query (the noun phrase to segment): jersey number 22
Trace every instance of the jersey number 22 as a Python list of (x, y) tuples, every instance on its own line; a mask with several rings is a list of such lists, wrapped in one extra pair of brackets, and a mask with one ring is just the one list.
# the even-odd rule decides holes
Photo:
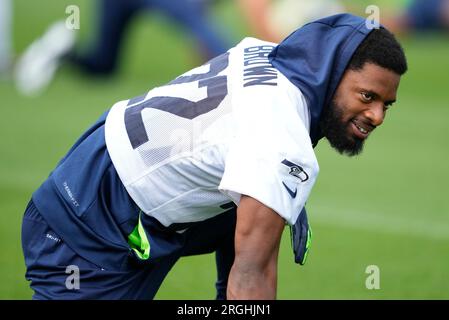
[[(165, 111), (183, 118), (193, 119), (212, 110), (217, 108), (226, 96), (228, 92), (227, 87), (227, 75), (217, 75), (229, 65), (229, 53), (227, 52), (211, 60), (206, 64), (210, 65), (209, 71), (205, 73), (188, 75), (179, 77), (167, 84), (171, 86), (173, 85), (198, 81), (198, 88), (206, 87), (207, 91), (207, 96), (203, 99), (195, 102), (179, 97), (161, 96), (153, 97), (140, 103), (135, 104), (125, 110), (125, 125), (131, 144), (134, 149), (149, 141), (145, 128), (141, 113), (144, 108), (151, 108)], [(127, 104), (132, 104), (133, 99)]]

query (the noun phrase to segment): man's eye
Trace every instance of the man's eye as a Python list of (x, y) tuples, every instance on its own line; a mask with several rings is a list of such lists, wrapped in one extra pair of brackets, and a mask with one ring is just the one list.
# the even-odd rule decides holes
[(363, 99), (364, 100), (368, 102), (372, 101), (373, 100), (373, 96), (371, 94), (364, 92), (362, 92), (361, 95)]

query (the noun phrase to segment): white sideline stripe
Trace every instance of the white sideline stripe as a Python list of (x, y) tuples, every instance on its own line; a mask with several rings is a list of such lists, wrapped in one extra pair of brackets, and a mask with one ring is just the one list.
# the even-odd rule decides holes
[(419, 219), (415, 217), (411, 217), (407, 219), (396, 216), (387, 216), (384, 214), (375, 214), (371, 212), (362, 211), (358, 212), (349, 210), (344, 210), (326, 208), (321, 206), (313, 206), (310, 211), (309, 217), (312, 227), (314, 222), (325, 224), (334, 225), (352, 228), (391, 234), (421, 237), (431, 239), (449, 241), (449, 223), (440, 221)]

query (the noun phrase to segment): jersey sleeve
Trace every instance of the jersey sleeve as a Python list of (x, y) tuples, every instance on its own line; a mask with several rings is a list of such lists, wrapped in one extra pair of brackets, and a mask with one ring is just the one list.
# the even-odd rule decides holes
[(241, 107), (235, 111), (235, 134), (225, 159), (225, 167), (219, 190), (227, 195), (238, 205), (242, 194), (252, 197), (272, 209), (285, 219), (287, 223), (293, 225), (296, 221), (309, 195), (319, 170), (304, 118), (298, 110), (306, 108), (304, 99), (293, 98), (287, 94), (280, 94), (281, 89), (277, 87), (253, 87), (246, 90), (241, 100), (234, 102)]

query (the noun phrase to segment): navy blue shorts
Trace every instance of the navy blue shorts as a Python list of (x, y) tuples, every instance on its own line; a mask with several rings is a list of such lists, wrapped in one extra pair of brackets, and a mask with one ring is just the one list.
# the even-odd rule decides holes
[[(193, 227), (188, 232), (188, 239), (183, 251), (154, 261), (150, 261), (144, 264), (133, 264), (131, 256), (126, 267), (121, 270), (107, 270), (96, 264), (82, 257), (66, 244), (56, 231), (51, 229), (31, 200), (24, 213), (22, 228), (22, 246), (27, 268), (26, 277), (34, 291), (33, 299), (135, 299), (153, 299), (163, 280), (172, 267), (181, 256), (194, 255), (216, 251), (217, 275), (217, 299), (225, 299), (228, 274), (233, 262), (234, 254), (233, 239), (233, 231), (235, 227), (235, 213), (221, 215)], [(211, 230), (222, 230), (222, 235), (218, 237), (211, 234)], [(78, 272), (79, 280), (74, 279)], [(215, 243), (211, 242), (215, 238)]]
[[(32, 202), (30, 202), (25, 212), (22, 227), (22, 243), (27, 269), (25, 278), (31, 282), (30, 286), (35, 292), (32, 299), (152, 299), (166, 274), (177, 260), (176, 256), (164, 259), (157, 264), (149, 264), (136, 268), (130, 267), (120, 270), (106, 270), (93, 262), (82, 257), (67, 245), (57, 232), (51, 229), (47, 223), (42, 217)], [(75, 278), (78, 273), (79, 279)]]
[[(180, 257), (215, 252), (217, 269), (217, 299), (225, 298), (228, 275), (234, 259), (234, 237), (236, 217), (235, 205), (224, 213), (210, 219), (189, 225), (185, 232), (177, 232), (176, 227), (164, 227), (155, 219), (142, 213), (127, 193), (117, 174), (108, 154), (104, 138), (105, 113), (75, 144), (46, 180), (35, 192), (25, 211), (22, 228), (22, 245), (27, 269), (26, 276), (34, 292), (33, 299), (152, 299), (169, 271)], [(139, 219), (150, 245), (149, 257), (142, 258), (129, 242), (130, 236), (137, 225)], [(178, 226), (184, 229), (188, 226)]]

